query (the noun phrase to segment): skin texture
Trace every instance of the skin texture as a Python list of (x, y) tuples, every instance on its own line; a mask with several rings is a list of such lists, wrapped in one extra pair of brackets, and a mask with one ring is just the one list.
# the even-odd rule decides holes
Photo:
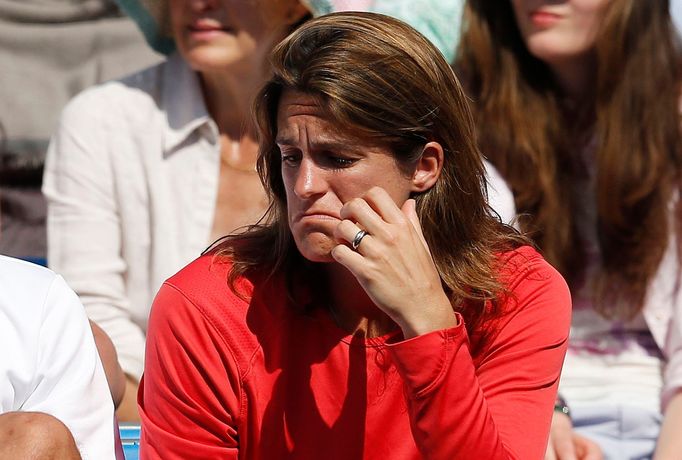
[(570, 0), (566, 1), (530, 0), (511, 0), (518, 26), (530, 52), (536, 57), (548, 63), (565, 59), (574, 59), (591, 51), (595, 43), (600, 27), (603, 13), (610, 0)]
[(404, 175), (389, 152), (379, 147), (365, 148), (342, 134), (334, 133), (332, 125), (322, 118), (322, 112), (313, 99), (296, 93), (287, 92), (282, 97), (278, 119), (278, 132), (277, 141), (282, 153), (282, 175), (287, 192), (289, 223), (296, 243), (303, 256), (314, 262), (332, 262), (331, 250), (338, 244), (333, 232), (341, 222), (341, 210), (344, 204), (362, 195), (375, 185), (383, 188), (394, 202), (402, 204), (409, 196), (411, 189), (410, 178)]
[(279, 1), (267, 0), (169, 0), (172, 32), (179, 51), (193, 69), (202, 72), (209, 72), (213, 70), (235, 72), (248, 71), (257, 66), (261, 66), (277, 37), (272, 35), (291, 17), (293, 21), (308, 12), (298, 1), (292, 0)]
[(603, 15), (609, 0), (570, 0), (566, 1), (546, 0), (511, 0), (518, 27), (530, 53), (550, 66), (567, 93), (579, 97), (583, 86), (589, 83), (592, 76), (590, 69), (595, 66), (593, 50), (600, 28)]
[(679, 457), (681, 451), (682, 453), (682, 441), (680, 438), (680, 430), (682, 426), (682, 391), (678, 391), (669, 402), (667, 407), (656, 450), (654, 454), (654, 460), (673, 460)]
[(571, 421), (567, 415), (554, 411), (550, 433), (550, 438), (547, 451), (545, 455), (545, 460), (602, 460), (603, 456), (601, 450), (597, 444), (573, 431)]
[(126, 377), (119, 364), (117, 354), (113, 344), (108, 335), (94, 322), (90, 320), (90, 324), (98, 351), (105, 370), (109, 387), (115, 407), (119, 406), (123, 398), (126, 384)]
[(74, 440), (68, 428), (59, 420), (47, 414), (34, 412), (11, 412), (0, 415), (0, 458), (18, 460), (59, 460), (77, 460), (81, 459)]
[[(411, 193), (427, 190), (436, 182), (442, 168), (443, 148), (436, 142), (427, 143), (413, 171), (406, 175), (390, 152), (382, 147), (362, 145), (362, 141), (335, 130), (313, 97), (286, 90), (279, 105), (277, 142), (282, 154), (282, 175), (286, 189), (289, 223), (296, 245), (303, 256), (314, 262), (327, 262), (324, 266), (336, 304), (335, 321), (350, 332), (362, 331), (367, 335), (378, 335), (399, 326), (406, 338), (454, 326), (457, 322), (422, 234)], [(361, 228), (369, 232), (355, 252), (350, 247), (350, 243)]]
[(116, 410), (116, 416), (119, 422), (140, 422), (140, 417), (137, 405), (137, 394), (139, 386), (139, 382), (131, 376), (125, 375), (125, 384), (124, 395)]
[(110, 391), (116, 410), (116, 416), (119, 421), (132, 422), (138, 422), (140, 419), (137, 407), (136, 398), (138, 383), (135, 379), (126, 375), (121, 368), (115, 348), (109, 336), (95, 323), (90, 321), (91, 327), (100, 358), (102, 362), (105, 372)]

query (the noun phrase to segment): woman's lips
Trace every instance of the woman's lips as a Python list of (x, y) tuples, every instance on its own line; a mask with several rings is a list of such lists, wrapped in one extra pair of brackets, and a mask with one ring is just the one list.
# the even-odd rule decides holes
[(543, 28), (549, 27), (557, 23), (561, 18), (561, 16), (556, 14), (544, 11), (535, 11), (530, 14), (531, 21), (535, 26)]
[(188, 26), (188, 30), (191, 36), (196, 39), (211, 39), (219, 35), (222, 35), (231, 32), (231, 29), (215, 21), (205, 20), (199, 20)]
[(318, 220), (330, 220), (339, 221), (340, 219), (339, 217), (328, 214), (322, 213), (307, 213), (299, 215), (297, 220), (301, 221)]
[(320, 209), (310, 208), (308, 209), (304, 209), (294, 214), (292, 223), (297, 222), (304, 224), (308, 223), (309, 224), (334, 222), (337, 223), (341, 221), (338, 211), (334, 211), (325, 209)]

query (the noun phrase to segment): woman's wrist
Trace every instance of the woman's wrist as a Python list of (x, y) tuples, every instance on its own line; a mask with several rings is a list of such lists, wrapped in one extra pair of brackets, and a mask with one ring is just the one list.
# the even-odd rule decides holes
[(422, 308), (417, 317), (409, 318), (401, 318), (395, 321), (403, 331), (403, 335), (406, 339), (439, 330), (448, 329), (459, 325), (459, 320), (450, 303), (447, 297), (443, 294), (443, 298), (433, 302), (431, 308)]
[(556, 401), (555, 399), (554, 411), (562, 413), (571, 418), (571, 412), (569, 407), (564, 399), (561, 395), (557, 394)]

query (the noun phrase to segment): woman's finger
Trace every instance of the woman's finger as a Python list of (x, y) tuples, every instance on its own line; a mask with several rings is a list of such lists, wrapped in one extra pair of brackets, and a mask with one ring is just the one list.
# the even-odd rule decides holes
[(550, 437), (548, 449), (553, 449), (557, 460), (577, 460), (577, 457), (574, 442), (574, 433), (570, 418), (566, 415), (560, 412), (554, 411), (552, 419), (552, 423), (550, 431)]
[(331, 254), (334, 260), (345, 267), (358, 278), (362, 276), (363, 272), (363, 262), (364, 264), (363, 256), (359, 253), (351, 249), (350, 247), (343, 244), (339, 244), (332, 249)]
[(416, 211), (416, 201), (413, 199), (408, 199), (402, 206), (401, 210), (410, 222), (420, 238), (420, 239), (428, 251), (428, 245), (424, 236), (419, 218)]
[(382, 187), (372, 187), (363, 197), (365, 200), (378, 215), (386, 222), (390, 224), (398, 224), (404, 222), (405, 217), (401, 210), (390, 195)]
[(577, 460), (575, 448), (572, 437), (568, 436), (569, 437), (561, 437), (555, 438), (553, 445), (558, 460)]
[(545, 455), (544, 460), (557, 460), (556, 454), (555, 453), (554, 448), (550, 439), (550, 442), (547, 447)]
[(364, 229), (370, 233), (376, 235), (383, 232), (383, 227), (386, 223), (378, 213), (362, 198), (356, 198), (345, 203), (340, 212), (341, 219), (351, 221), (357, 224), (360, 228)]
[[(369, 245), (369, 240), (373, 239), (371, 234), (354, 223), (350, 220), (344, 218), (334, 230), (334, 237), (339, 242), (346, 242), (348, 247), (364, 255), (368, 253), (367, 249)], [(365, 232), (364, 235), (359, 232)]]
[(598, 444), (591, 440), (587, 438), (576, 433), (574, 433), (573, 437), (578, 459), (583, 460), (603, 460), (603, 455), (601, 449)]

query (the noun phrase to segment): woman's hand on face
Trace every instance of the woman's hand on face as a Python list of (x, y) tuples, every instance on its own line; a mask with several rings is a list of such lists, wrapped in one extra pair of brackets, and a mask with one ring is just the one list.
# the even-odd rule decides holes
[[(409, 198), (400, 209), (384, 189), (374, 186), (364, 197), (354, 199), (345, 204), (341, 210), (342, 221), (335, 230), (335, 238), (346, 243), (337, 245), (332, 251), (333, 258), (352, 272), (373, 302), (400, 326), (406, 338), (457, 325), (457, 318), (442, 287), (441, 280), (424, 238), (415, 208), (415, 201)], [(361, 241), (356, 250), (351, 249), (350, 244), (361, 229), (368, 233)]]

